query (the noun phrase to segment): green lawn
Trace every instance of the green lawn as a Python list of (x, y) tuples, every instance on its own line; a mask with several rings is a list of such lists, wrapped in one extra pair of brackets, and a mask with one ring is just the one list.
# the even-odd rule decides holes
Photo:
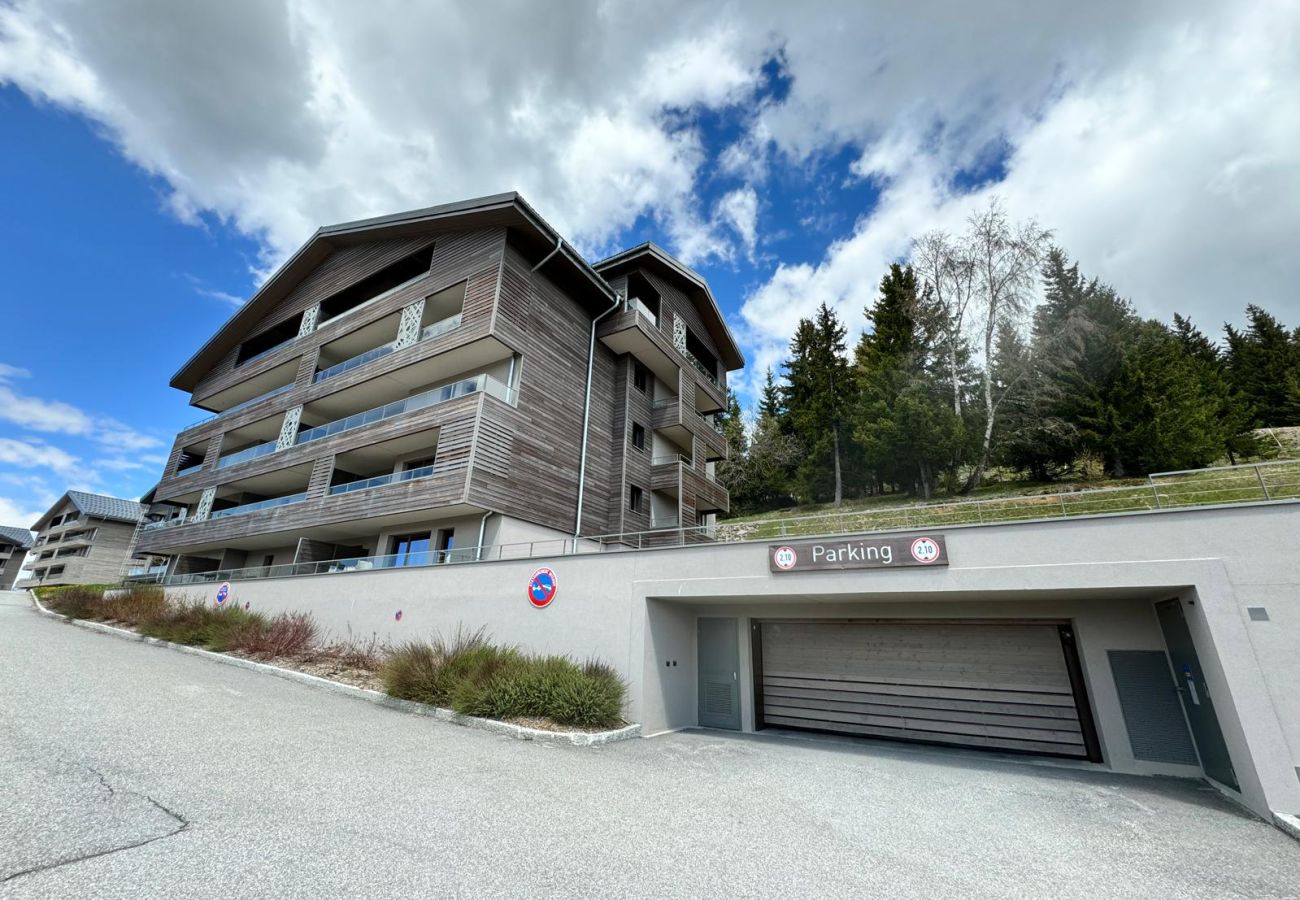
[(1102, 484), (1081, 485), (1006, 483), (990, 486), (972, 497), (926, 503), (906, 503), (893, 496), (853, 501), (838, 510), (826, 507), (793, 509), (718, 522), (718, 531), (723, 540), (756, 540), (792, 536), (894, 530), (964, 524), (975, 524), (1152, 510), (1164, 508), (1300, 498), (1300, 460), (1159, 476), (1150, 480), (1113, 481)]

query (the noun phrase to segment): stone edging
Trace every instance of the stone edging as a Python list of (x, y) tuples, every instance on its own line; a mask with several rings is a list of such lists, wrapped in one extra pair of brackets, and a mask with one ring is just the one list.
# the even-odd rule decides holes
[(39, 613), (84, 629), (205, 658), (220, 663), (298, 682), (404, 712), (446, 721), (458, 725), (488, 731), (522, 740), (585, 747), (598, 746), (641, 736), (641, 724), (632, 724), (616, 730), (598, 732), (565, 731), (558, 732), (532, 728), (506, 722), (463, 715), (452, 710), (421, 703), (391, 697), (380, 692), (289, 669), (146, 636), (130, 630), (91, 621), (72, 618), (45, 608), (30, 589), (27, 594)]

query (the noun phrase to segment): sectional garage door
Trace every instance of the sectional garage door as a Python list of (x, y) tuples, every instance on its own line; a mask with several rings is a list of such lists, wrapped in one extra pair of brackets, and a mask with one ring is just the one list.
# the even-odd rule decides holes
[(767, 621), (759, 623), (755, 651), (757, 702), (763, 726), (794, 727), (877, 737), (1093, 759), (1099, 758), (1069, 626), (1053, 623), (929, 623), (874, 621), (798, 622)]

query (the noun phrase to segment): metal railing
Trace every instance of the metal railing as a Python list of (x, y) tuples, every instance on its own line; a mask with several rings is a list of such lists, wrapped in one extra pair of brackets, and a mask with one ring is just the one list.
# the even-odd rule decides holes
[(331, 486), (328, 492), (330, 496), (340, 495), (387, 485), (426, 478), (447, 470), (451, 467), (446, 463), (431, 465), (389, 474)]
[[(1128, 486), (984, 499), (871, 508), (823, 514), (679, 527), (674, 517), (655, 518), (653, 530), (463, 548), (440, 553), (429, 551), (427, 565), (540, 558), (712, 543), (759, 542), (792, 537), (815, 537), (955, 526), (1060, 520), (1064, 518), (1149, 512), (1159, 514), (1179, 509), (1300, 500), (1300, 459), (1213, 469), (1153, 474), (1147, 481)], [(391, 558), (378, 556), (212, 572), (165, 578), (168, 585), (242, 579), (349, 572), (398, 567)], [(408, 560), (401, 568), (419, 564)]]
[(193, 423), (182, 430), (188, 430), (222, 418), (252, 406), (258, 403), (291, 390), (295, 385), (291, 382), (239, 403), (225, 410)]
[(255, 445), (219, 458), (217, 464), (218, 469), (224, 468), (267, 455), (276, 451), (277, 443), (275, 440)]
[[(384, 357), (396, 351), (396, 339), (319, 371), (314, 376), (313, 383), (319, 383), (352, 370), (373, 361)], [(431, 324), (423, 329), (420, 336), (421, 340), (445, 333), (461, 325), (461, 314), (457, 313), (452, 316)]]
[(301, 445), (414, 411), (430, 407), (481, 391), (488, 393), (507, 402), (512, 402), (513, 391), (491, 376), (482, 374), (416, 395), (299, 432), (295, 445)]
[(668, 465), (680, 462), (689, 467), (692, 463), (692, 458), (684, 454), (676, 453), (672, 454), (661, 455), (652, 457), (651, 462), (651, 466)]
[(237, 363), (234, 368), (238, 369), (270, 356), (296, 343), (303, 335), (296, 335), (284, 341)]
[(214, 520), (302, 502), (306, 499), (306, 492), (301, 492), (292, 495), (288, 495), (212, 511), (209, 515), (209, 520)]
[(721, 390), (721, 384), (716, 372), (712, 371), (688, 350), (679, 347), (678, 350), (680, 354), (690, 362), (697, 371), (706, 376), (713, 385)]

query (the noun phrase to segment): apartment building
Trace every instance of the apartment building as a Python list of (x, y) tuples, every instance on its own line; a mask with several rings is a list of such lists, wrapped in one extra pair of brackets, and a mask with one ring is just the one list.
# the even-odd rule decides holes
[(141, 527), (136, 552), (167, 557), (170, 575), (314, 565), (330, 570), (413, 565), (509, 553), (511, 547), (636, 531), (635, 542), (710, 522), (730, 501), (713, 473), (727, 446), (712, 416), (726, 407), (726, 375), (744, 362), (704, 279), (651, 243), (591, 265), (519, 196), (511, 193), (320, 229), (180, 370), (170, 382), (208, 415), (179, 434), (152, 500), (175, 508), (175, 514)]
[(0, 591), (11, 589), (33, 544), (33, 537), (26, 528), (10, 526), (0, 526)]
[(78, 491), (69, 491), (32, 526), (37, 535), (32, 550), (31, 577), (21, 583), (20, 587), (43, 585), (98, 584), (115, 582), (129, 563), (133, 539), (147, 508), (134, 501)]

